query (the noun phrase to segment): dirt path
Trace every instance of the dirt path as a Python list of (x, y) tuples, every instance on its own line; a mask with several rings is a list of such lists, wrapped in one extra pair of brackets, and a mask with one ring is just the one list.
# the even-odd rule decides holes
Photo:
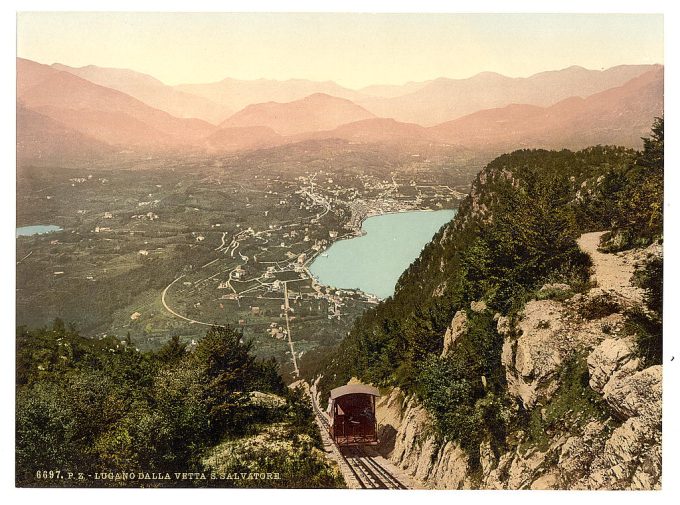
[(635, 270), (635, 252), (628, 251), (621, 253), (602, 253), (597, 250), (601, 237), (606, 231), (588, 233), (581, 235), (577, 241), (580, 248), (590, 256), (593, 262), (594, 277), (598, 287), (606, 291), (613, 291), (622, 297), (636, 303), (642, 302), (642, 289), (631, 285), (631, 278)]

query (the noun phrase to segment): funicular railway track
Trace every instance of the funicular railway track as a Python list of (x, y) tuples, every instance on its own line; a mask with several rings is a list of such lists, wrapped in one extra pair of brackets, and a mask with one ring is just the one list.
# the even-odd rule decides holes
[[(404, 484), (379, 462), (375, 458), (367, 453), (364, 447), (360, 446), (350, 446), (340, 447), (335, 444), (341, 457), (362, 489), (409, 489)], [(328, 419), (324, 412), (320, 409), (316, 401), (314, 393), (312, 393), (312, 404), (316, 415), (325, 430), (330, 431), (330, 424)]]
[(359, 482), (364, 488), (383, 489), (408, 489), (393, 474), (386, 469), (371, 456), (367, 455), (363, 447), (357, 446), (348, 446), (350, 447), (341, 448), (340, 451), (343, 457), (358, 478)]

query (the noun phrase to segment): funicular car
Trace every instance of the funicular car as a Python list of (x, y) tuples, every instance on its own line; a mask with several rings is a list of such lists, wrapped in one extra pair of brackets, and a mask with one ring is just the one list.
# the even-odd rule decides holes
[(378, 389), (372, 386), (360, 384), (349, 384), (331, 390), (328, 409), (328, 415), (330, 422), (330, 434), (338, 446), (365, 445), (376, 445), (378, 441), (375, 408), (376, 398), (381, 397)]

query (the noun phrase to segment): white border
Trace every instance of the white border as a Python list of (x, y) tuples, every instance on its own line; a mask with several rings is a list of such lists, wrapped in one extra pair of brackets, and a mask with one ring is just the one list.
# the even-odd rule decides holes
[[(579, 500), (615, 500), (620, 503), (656, 502), (680, 495), (678, 455), (678, 403), (675, 397), (678, 390), (678, 366), (680, 359), (678, 311), (674, 310), (674, 294), (680, 270), (678, 263), (678, 205), (672, 198), (679, 191), (678, 122), (677, 117), (678, 61), (676, 48), (680, 48), (678, 11), (673, 1), (639, 0), (503, 1), (440, 1), (430, 0), (381, 2), (377, 0), (327, 0), (323, 2), (309, 0), (195, 1), (105, 0), (94, 3), (82, 0), (48, 1), (44, 0), (3, 2), (0, 20), (2, 81), (2, 122), (3, 162), (1, 171), (0, 198), (2, 202), (2, 286), (0, 302), (3, 311), (2, 382), (3, 397), (1, 442), (2, 464), (0, 468), (1, 491), (6, 503), (84, 503), (101, 505), (152, 501), (182, 504), (189, 500), (231, 502), (252, 501), (345, 504), (349, 501), (388, 500), (395, 503), (410, 503), (415, 499), (445, 503), (470, 501), (474, 502), (541, 503), (568, 503)], [(14, 294), (15, 260), (14, 218), (15, 212), (15, 99), (16, 11), (112, 11), (343, 12), (506, 12), (663, 13), (665, 17), (666, 114), (664, 135), (672, 140), (666, 143), (665, 263), (666, 275), (666, 302), (664, 374), (663, 492), (499, 492), (477, 491), (451, 492), (359, 492), (314, 490), (298, 491), (248, 490), (113, 490), (14, 490), (14, 352)]]

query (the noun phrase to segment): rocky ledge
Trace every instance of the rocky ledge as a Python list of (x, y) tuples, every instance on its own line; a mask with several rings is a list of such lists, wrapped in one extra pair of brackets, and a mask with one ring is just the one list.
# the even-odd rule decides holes
[[(431, 417), (416, 400), (396, 389), (379, 401), (377, 411), (381, 440), (380, 452), (395, 464), (431, 487), (449, 489), (475, 488), (498, 489), (659, 489), (661, 485), (661, 405), (662, 367), (657, 365), (646, 367), (636, 351), (635, 336), (624, 331), (625, 311), (641, 303), (641, 293), (630, 283), (635, 264), (661, 252), (657, 244), (646, 249), (614, 254), (595, 253), (599, 234), (583, 235), (578, 243), (590, 254), (595, 256), (593, 278), (597, 286), (575, 295), (567, 284), (546, 285), (512, 320), (496, 313), (497, 331), (504, 338), (502, 361), (507, 381), (507, 393), (529, 411), (537, 409), (544, 418), (546, 408), (560, 391), (562, 372), (567, 362), (579, 358), (587, 363), (588, 385), (600, 405), (599, 410), (565, 413), (572, 422), (563, 422), (560, 428), (550, 430), (539, 442), (520, 429), (508, 435), (510, 450), (497, 455), (486, 441), (480, 445), (480, 466), (472, 469), (466, 452), (457, 443), (437, 439)], [(456, 313), (443, 338), (445, 355), (468, 330), (468, 311), (462, 310)], [(479, 312), (488, 309), (483, 302), (476, 302), (468, 310)]]

